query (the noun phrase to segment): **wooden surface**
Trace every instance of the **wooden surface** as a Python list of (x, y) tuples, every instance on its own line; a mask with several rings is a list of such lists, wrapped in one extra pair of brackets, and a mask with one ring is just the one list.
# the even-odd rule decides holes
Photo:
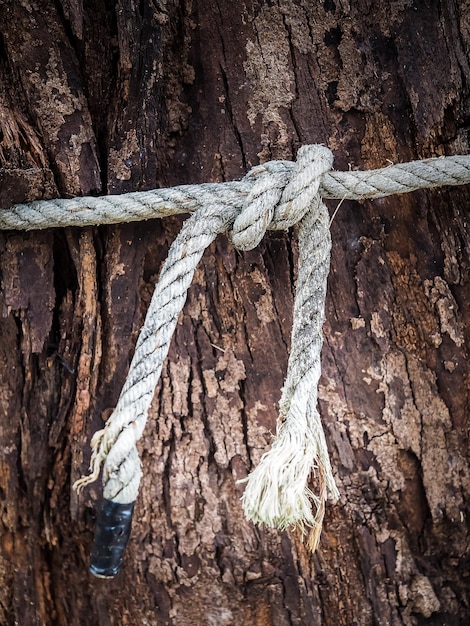
[[(0, 233), (0, 546), (0, 624), (21, 626), (146, 625), (342, 626), (463, 625), (469, 622), (468, 506), (470, 485), (468, 453), (470, 296), (469, 188), (454, 188), (341, 205), (332, 225), (333, 251), (326, 316), (320, 408), (342, 500), (328, 508), (320, 548), (312, 558), (296, 534), (256, 529), (242, 515), (239, 484), (270, 442), (287, 363), (296, 263), (295, 233), (270, 233), (256, 250), (241, 255), (221, 236), (206, 253), (189, 292), (140, 447), (145, 471), (124, 569), (114, 581), (98, 581), (86, 572), (100, 485), (77, 497), (70, 484), (87, 469), (90, 439), (115, 406), (160, 266), (182, 222), (177, 218), (118, 226), (25, 233)], [(229, 180), (242, 176), (251, 166), (274, 157), (292, 159), (302, 143), (324, 143), (334, 151), (336, 169), (381, 167), (390, 162), (469, 152), (470, 12), (466, 0), (382, 3), (337, 1), (213, 2), (206, 0), (154, 2), (66, 0), (10, 0), (0, 4), (0, 205), (56, 195), (122, 192), (177, 184)]]

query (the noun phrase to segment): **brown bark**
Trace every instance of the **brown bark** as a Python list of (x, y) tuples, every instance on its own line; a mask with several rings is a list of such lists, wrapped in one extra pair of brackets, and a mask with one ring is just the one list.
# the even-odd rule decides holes
[[(371, 202), (343, 202), (332, 224), (333, 252), (326, 316), (320, 408), (342, 497), (337, 507), (328, 506), (320, 549), (312, 558), (295, 534), (257, 529), (244, 520), (239, 500), (243, 487), (235, 482), (246, 475), (269, 442), (287, 362), (296, 254), (294, 234), (269, 234), (256, 250), (241, 255), (221, 236), (205, 255), (189, 292), (141, 445), (144, 475), (124, 569), (113, 582), (97, 581), (86, 572), (99, 485), (77, 498), (70, 485), (87, 468), (90, 438), (115, 405), (159, 269), (182, 221), (177, 218), (109, 227), (0, 234), (1, 301), (0, 334), (0, 522), (0, 624), (11, 625), (298, 625), (461, 625), (469, 623), (468, 504), (470, 487), (468, 446), (470, 298), (469, 188), (454, 188), (423, 192)], [(377, 167), (393, 161), (469, 152), (470, 14), (466, 0), (387, 3), (307, 0), (264, 2), (159, 1), (13, 0), (0, 3), (0, 182), (0, 205), (60, 194), (114, 193), (193, 182), (231, 180), (262, 160), (293, 157), (302, 143), (325, 143), (334, 151), (336, 169)]]

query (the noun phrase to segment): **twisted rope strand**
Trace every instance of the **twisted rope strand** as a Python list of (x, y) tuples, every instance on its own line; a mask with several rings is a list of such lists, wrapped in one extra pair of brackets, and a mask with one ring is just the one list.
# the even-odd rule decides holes
[(179, 315), (184, 305), (188, 289), (199, 261), (205, 250), (219, 234), (226, 231), (235, 218), (237, 210), (229, 205), (222, 206), (215, 204), (211, 194), (206, 194), (207, 204), (187, 220), (171, 247), (150, 303), (144, 324), (139, 336), (126, 380), (115, 409), (104, 429), (96, 433), (92, 441), (93, 450), (90, 475), (79, 480), (74, 486), (79, 489), (97, 478), (103, 465), (104, 498), (115, 502), (128, 503), (136, 501), (141, 473), (136, 447), (136, 443), (141, 436), (147, 419), (147, 415)]
[[(259, 464), (250, 475), (242, 500), (246, 516), (256, 523), (264, 523), (271, 527), (306, 526), (310, 528), (309, 544), (313, 550), (317, 547), (324, 513), (324, 503), (328, 491), (334, 500), (340, 497), (335, 484), (319, 414), (316, 407), (318, 382), (321, 374), (320, 358), (322, 342), (322, 329), (331, 244), (329, 232), (329, 213), (319, 198), (315, 200), (311, 208), (301, 222), (299, 229), (299, 266), (294, 309), (294, 321), (287, 375), (280, 403), (280, 415), (275, 439), (270, 450), (264, 454)], [(316, 471), (319, 495), (313, 494), (307, 486), (312, 467)]]
[[(187, 185), (171, 188), (99, 197), (81, 197), (69, 199), (40, 200), (27, 204), (18, 204), (0, 211), (0, 230), (29, 230), (56, 227), (110, 224), (158, 218), (183, 213), (192, 213), (202, 206), (202, 199), (207, 193), (217, 198), (221, 204), (230, 204), (241, 209), (254, 184), (258, 182), (258, 174), (255, 167), (243, 180), (216, 184)], [(325, 173), (321, 180), (319, 192), (322, 198), (339, 199), (354, 199), (377, 198), (410, 191), (447, 185), (460, 185), (470, 182), (470, 155), (457, 155), (393, 165), (378, 170), (340, 172), (332, 171)], [(293, 171), (295, 165), (288, 161), (274, 161), (259, 168), (281, 176)], [(274, 178), (270, 181), (276, 185)]]

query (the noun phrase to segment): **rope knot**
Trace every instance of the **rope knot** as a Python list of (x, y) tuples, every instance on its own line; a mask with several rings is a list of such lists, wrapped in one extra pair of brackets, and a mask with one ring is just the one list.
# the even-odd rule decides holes
[(255, 167), (244, 178), (253, 184), (240, 213), (234, 221), (230, 234), (231, 241), (238, 249), (246, 251), (254, 248), (259, 244), (268, 228), (276, 230), (285, 230), (300, 221), (309, 210), (314, 208), (314, 199), (320, 200), (318, 193), (323, 175), (332, 168), (333, 154), (327, 147), (319, 145), (306, 145), (299, 149), (294, 169), (289, 161), (270, 161)]

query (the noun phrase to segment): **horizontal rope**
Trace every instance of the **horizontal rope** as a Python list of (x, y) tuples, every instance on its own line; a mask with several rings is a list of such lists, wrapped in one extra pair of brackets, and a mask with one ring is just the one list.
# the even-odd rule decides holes
[[(96, 225), (138, 221), (197, 211), (207, 201), (212, 204), (223, 203), (241, 210), (263, 168), (273, 175), (293, 172), (295, 164), (289, 161), (273, 161), (253, 169), (242, 180), (222, 183), (206, 183), (198, 185), (184, 185), (171, 188), (96, 197), (80, 197), (69, 199), (40, 200), (26, 204), (18, 204), (0, 211), (0, 230), (30, 230), (56, 227)], [(457, 155), (393, 165), (381, 169), (366, 171), (329, 171), (321, 177), (319, 193), (322, 198), (355, 200), (384, 197), (390, 195), (446, 185), (460, 185), (470, 182), (470, 155)], [(272, 222), (268, 228), (285, 228)]]

